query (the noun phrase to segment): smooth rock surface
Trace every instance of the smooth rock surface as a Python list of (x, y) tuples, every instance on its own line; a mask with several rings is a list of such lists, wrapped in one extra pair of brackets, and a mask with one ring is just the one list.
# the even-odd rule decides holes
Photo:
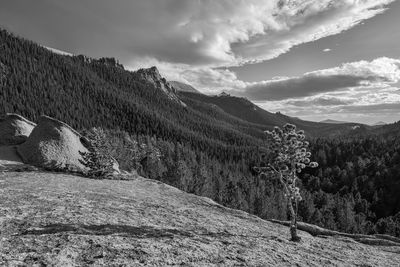
[(0, 146), (4, 146), (17, 145), (22, 143), (26, 141), (28, 137), (31, 133), (36, 124), (32, 122), (17, 114), (7, 113), (0, 118)]
[(159, 182), (138, 177), (132, 181), (94, 180), (70, 175), (39, 172), (9, 172), (0, 174), (0, 265), (45, 266), (242, 266), (400, 266), (400, 247), (371, 246), (359, 243), (351, 239), (342, 237), (314, 237), (307, 233), (300, 231), (301, 243), (289, 242), (289, 232), (287, 227), (260, 219), (247, 213), (222, 207), (209, 199), (185, 193), (177, 189)]
[(18, 147), (18, 152), (24, 163), (33, 165), (38, 167), (42, 167), (50, 169), (60, 169), (65, 168), (69, 170), (75, 170), (80, 171), (85, 170), (85, 168), (80, 161), (82, 158), (81, 152), (88, 152), (86, 146), (82, 143), (83, 139), (81, 135), (67, 124), (52, 118), (45, 116), (41, 116), (37, 125), (33, 130), (27, 141)]

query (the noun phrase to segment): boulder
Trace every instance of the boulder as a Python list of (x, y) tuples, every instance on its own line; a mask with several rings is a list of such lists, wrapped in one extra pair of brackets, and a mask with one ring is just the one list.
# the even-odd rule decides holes
[(31, 133), (36, 124), (30, 121), (19, 115), (15, 114), (7, 113), (6, 115), (0, 118), (0, 146), (9, 145), (18, 145), (26, 141), (28, 137)]
[(65, 169), (71, 171), (85, 171), (86, 167), (79, 161), (82, 160), (82, 156), (80, 152), (88, 152), (87, 146), (84, 138), (76, 131), (68, 125), (55, 119), (45, 116), (41, 116), (37, 125), (33, 130), (26, 142), (18, 147), (18, 151), (24, 163), (55, 170)]

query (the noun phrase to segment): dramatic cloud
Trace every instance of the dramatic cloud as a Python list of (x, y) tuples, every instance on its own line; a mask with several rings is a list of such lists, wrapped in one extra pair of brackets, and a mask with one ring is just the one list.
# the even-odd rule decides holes
[[(45, 46), (76, 54), (85, 54), (92, 57), (115, 57), (130, 70), (156, 65), (167, 79), (186, 82), (205, 93), (218, 93), (225, 90), (237, 95), (245, 96), (271, 111), (281, 111), (294, 115), (298, 114), (306, 117), (314, 112), (325, 114), (344, 111), (350, 106), (395, 105), (400, 102), (398, 89), (399, 75), (399, 59), (380, 58), (370, 62), (362, 61), (345, 64), (339, 67), (309, 72), (297, 77), (277, 77), (268, 81), (254, 82), (242, 81), (229, 67), (240, 66), (272, 59), (285, 53), (295, 46), (343, 32), (383, 12), (393, 0), (140, 0), (83, 0), (3, 0), (0, 4), (0, 25), (20, 35), (36, 41)], [(338, 51), (336, 43), (317, 47), (318, 51), (330, 52), (330, 45), (335, 45), (335, 50), (322, 56), (327, 58)]]
[(4, 25), (12, 25), (12, 28), (26, 35), (35, 35), (49, 41), (45, 45), (75, 53), (83, 53), (93, 56), (116, 56), (125, 64), (151, 57), (161, 62), (176, 63), (208, 67), (235, 65), (270, 59), (288, 51), (293, 46), (342, 32), (365, 20), (383, 12), (386, 5), (394, 0), (284, 0), (220, 0), (216, 1), (206, 0), (151, 0), (141, 1), (121, 0), (116, 2), (107, 0), (67, 1), (57, 0), (49, 1), (7, 0), (0, 5), (0, 22)]
[(400, 59), (380, 58), (370, 62), (364, 61), (343, 64), (339, 67), (311, 72), (305, 74), (299, 77), (293, 77), (248, 84), (243, 91), (238, 91), (239, 94), (256, 101), (266, 101), (305, 97), (330, 92), (348, 90), (357, 87), (367, 88), (372, 87), (385, 87), (389, 84), (396, 83), (400, 80)]
[(292, 78), (288, 79), (256, 83), (247, 87), (245, 92), (242, 94), (250, 99), (259, 101), (264, 100), (264, 101), (279, 100), (309, 96), (343, 89), (344, 88), (359, 86), (361, 82), (367, 81), (365, 77), (360, 77), (348, 75), (320, 75), (317, 73), (310, 73), (300, 77)]
[(350, 28), (364, 20), (372, 17), (384, 11), (383, 5), (388, 4), (393, 1), (335, 1), (327, 0), (325, 1), (278, 1), (278, 8), (273, 11), (272, 21), (275, 23), (271, 25), (264, 25), (263, 33), (252, 36), (245, 42), (240, 42), (232, 45), (232, 50), (236, 56), (245, 60), (249, 60), (260, 61), (273, 58), (288, 51), (292, 47), (299, 44), (316, 40), (323, 37), (339, 33)]
[[(400, 91), (398, 87), (400, 79), (400, 60), (388, 58), (379, 58), (369, 62), (362, 61), (343, 64), (339, 67), (307, 73), (300, 77), (290, 77), (258, 83), (249, 84), (243, 89), (236, 89), (248, 97), (253, 96), (255, 102), (263, 108), (272, 112), (280, 111), (292, 116), (315, 120), (322, 120), (329, 118), (340, 120), (350, 120), (366, 123), (373, 123), (379, 121), (398, 121), (400, 112)], [(285, 86), (300, 91), (289, 95)], [(340, 76), (345, 77), (342, 81), (332, 82)], [(318, 84), (331, 87), (316, 89)], [(298, 86), (306, 84), (311, 87)], [(278, 87), (272, 86), (279, 83)], [(256, 87), (256, 93), (252, 92)]]

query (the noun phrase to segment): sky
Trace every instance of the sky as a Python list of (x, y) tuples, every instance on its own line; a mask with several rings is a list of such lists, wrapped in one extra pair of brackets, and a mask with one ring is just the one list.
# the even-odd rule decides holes
[(392, 122), (400, 120), (400, 18), (400, 0), (181, 0), (0, 0), (0, 27), (45, 46), (75, 54), (84, 54), (91, 57), (115, 57), (129, 70), (156, 65), (166, 78), (187, 83), (207, 94), (217, 94), (223, 91), (249, 99), (266, 110), (315, 121), (330, 119), (359, 122), (372, 124), (379, 121)]

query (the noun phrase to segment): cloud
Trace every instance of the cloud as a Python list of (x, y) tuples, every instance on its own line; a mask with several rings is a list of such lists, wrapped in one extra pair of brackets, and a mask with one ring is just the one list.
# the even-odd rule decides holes
[(236, 89), (232, 90), (243, 96), (248, 97), (249, 99), (257, 101), (270, 101), (306, 97), (330, 92), (350, 90), (348, 88), (357, 88), (386, 87), (400, 81), (400, 60), (382, 57), (371, 61), (362, 61), (346, 63), (339, 67), (306, 73), (299, 77), (292, 77), (274, 80), (265, 81), (253, 83), (248, 83), (244, 90)]
[(139, 68), (148, 68), (156, 65), (162, 76), (167, 78), (170, 81), (178, 81), (189, 84), (202, 92), (206, 94), (217, 94), (225, 90), (225, 91), (243, 89), (246, 87), (247, 83), (238, 79), (235, 73), (225, 68), (219, 68), (215, 69), (201, 66), (197, 67), (194, 67), (187, 64), (175, 64), (159, 61), (153, 58), (143, 58), (145, 59), (133, 61), (128, 69), (133, 71)]
[(232, 50), (237, 58), (241, 58), (245, 61), (252, 60), (256, 62), (270, 59), (288, 51), (292, 47), (299, 44), (312, 41), (344, 31), (349, 29), (363, 21), (372, 17), (384, 11), (384, 5), (391, 3), (393, 1), (332, 1), (328, 0), (316, 1), (286, 1), (278, 1), (278, 9), (273, 12), (273, 19), (274, 24), (270, 27), (265, 25), (263, 33), (252, 36), (245, 42), (232, 43)]
[(237, 89), (246, 87), (246, 82), (239, 80), (234, 72), (226, 69), (197, 68), (192, 68), (181, 71), (180, 75), (183, 79), (187, 81), (193, 86), (201, 89), (203, 93), (208, 93), (213, 94), (218, 93), (222, 91), (229, 91), (233, 88)]
[(269, 101), (280, 100), (310, 96), (318, 94), (340, 90), (344, 88), (359, 86), (361, 82), (366, 80), (362, 77), (357, 77), (349, 75), (324, 75), (324, 76), (312, 73), (304, 75), (305, 76), (281, 80), (275, 80), (255, 83), (248, 86), (244, 92), (239, 93), (240, 95), (245, 96), (252, 100), (259, 101)]
[(375, 113), (393, 113), (391, 112), (396, 111), (400, 112), (400, 102), (397, 102), (393, 103), (383, 103), (368, 105), (364, 105), (346, 106), (339, 109), (338, 112), (345, 113), (368, 113), (366, 114)]
[(287, 104), (300, 107), (308, 107), (313, 106), (311, 107), (320, 106), (331, 106), (348, 105), (354, 103), (355, 101), (351, 99), (340, 98), (328, 96), (322, 96), (316, 98), (300, 100), (292, 100), (287, 102)]
[(216, 1), (204, 0), (152, 0), (140, 1), (122, 0), (117, 2), (106, 0), (69, 1), (53, 0), (31, 1), (25, 0), (13, 1), (9, 0), (0, 7), (0, 22), (4, 25), (13, 25), (14, 29), (29, 37), (35, 35), (46, 41), (43, 45), (54, 47), (76, 53), (83, 53), (93, 56), (115, 56), (126, 65), (133, 61), (151, 57), (161, 62), (209, 67), (238, 65), (252, 62), (268, 60), (288, 51), (293, 46), (342, 32), (384, 11), (386, 5), (395, 0), (310, 0), (306, 1), (294, 0), (220, 0)]
[(131, 70), (156, 65), (168, 79), (186, 82), (206, 93), (215, 93), (231, 89), (231, 93), (249, 97), (271, 111), (278, 110), (292, 114), (312, 114), (316, 112), (337, 112), (339, 107), (386, 104), (392, 104), (400, 97), (394, 83), (399, 81), (399, 59), (381, 58), (370, 62), (362, 61), (345, 64), (340, 67), (306, 73), (298, 77), (279, 77), (266, 81), (251, 83), (242, 81), (226, 67), (243, 65), (275, 58), (297, 45), (340, 33), (349, 29), (385, 11), (387, 6), (396, 0), (217, 0), (145, 0), (141, 1), (127, 0), (112, 1), (106, 0), (40, 0), (36, 1), (22, 0), (5, 0), (0, 3), (0, 24), (18, 34), (47, 46), (77, 54), (84, 54), (94, 57), (115, 57)]
[[(190, 84), (204, 93), (212, 94), (216, 94), (222, 91), (228, 91), (232, 94), (249, 98), (251, 100), (260, 102), (267, 101), (279, 101), (287, 99), (292, 100), (296, 98), (297, 100), (308, 97), (312, 97), (324, 94), (319, 102), (315, 102), (315, 104), (321, 104), (325, 100), (338, 97), (344, 94), (350, 94), (354, 98), (360, 99), (364, 95), (371, 97), (370, 91), (379, 88), (379, 95), (383, 96), (386, 89), (391, 91), (398, 90), (397, 86), (400, 80), (400, 60), (383, 57), (370, 61), (362, 61), (346, 63), (338, 67), (309, 72), (297, 77), (276, 77), (270, 80), (258, 82), (245, 82), (239, 79), (233, 71), (223, 68), (192, 67), (186, 64), (174, 64), (162, 62), (150, 59), (146, 61), (137, 61), (137, 67), (144, 66), (149, 67), (155, 65), (159, 67), (161, 73), (170, 80), (176, 80)], [(326, 105), (330, 101), (325, 101)]]
[(251, 62), (267, 60), (286, 52), (295, 45), (319, 39), (323, 37), (339, 33), (350, 28), (364, 20), (368, 19), (384, 11), (383, 6), (394, 0), (334, 1), (328, 0), (294, 1), (277, 0), (273, 1), (253, 0), (224, 0), (214, 1), (204, 0), (196, 1), (164, 0), (162, 5), (158, 0), (146, 0), (145, 3), (133, 4), (138, 1), (133, 1), (130, 7), (133, 13), (131, 19), (121, 21), (118, 26), (124, 27), (127, 31), (126, 38), (123, 42), (129, 45), (128, 49), (131, 54), (142, 55), (150, 55), (161, 61), (194, 65), (220, 66), (237, 65)]
[[(258, 83), (248, 83), (245, 88), (231, 91), (247, 97), (252, 97), (254, 102), (264, 109), (273, 112), (279, 111), (291, 116), (318, 121), (328, 118), (340, 120), (349, 120), (367, 123), (374, 121), (400, 121), (400, 91), (398, 87), (400, 79), (400, 60), (382, 57), (371, 61), (362, 61), (347, 63), (338, 67), (310, 72), (298, 77), (283, 77)], [(319, 89), (316, 85), (327, 86)], [(288, 91), (294, 90), (293, 95)]]

